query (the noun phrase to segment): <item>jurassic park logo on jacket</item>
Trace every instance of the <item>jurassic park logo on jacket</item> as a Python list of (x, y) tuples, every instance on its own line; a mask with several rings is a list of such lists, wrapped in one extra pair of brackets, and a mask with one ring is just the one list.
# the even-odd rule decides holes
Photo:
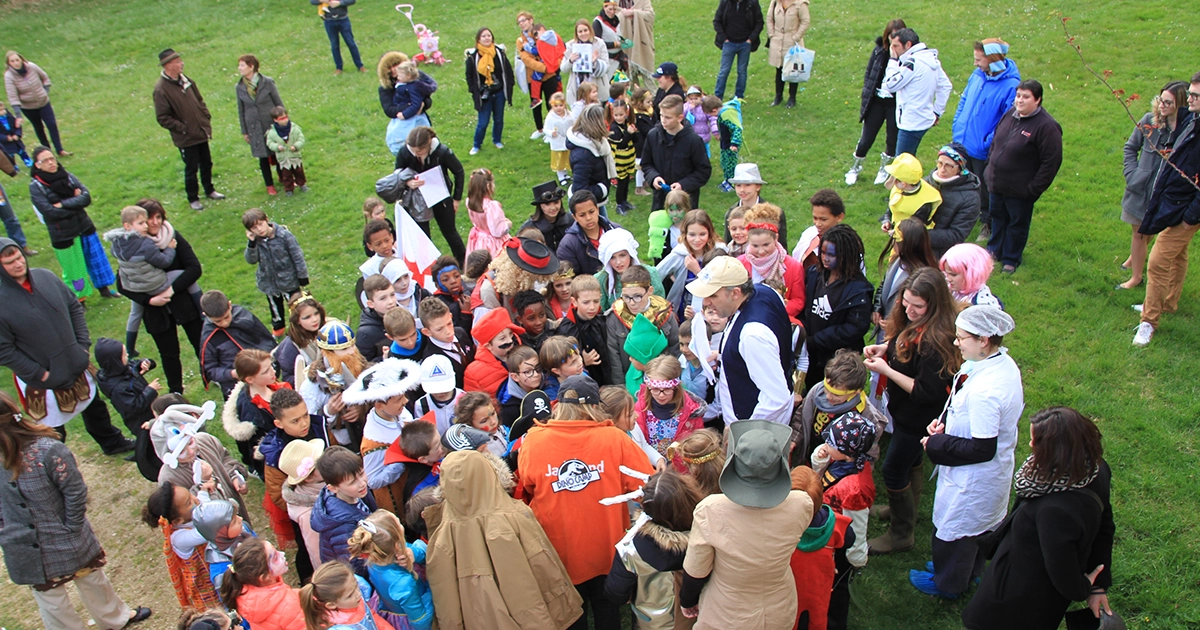
[(570, 459), (565, 461), (557, 468), (547, 464), (546, 477), (558, 479), (550, 483), (554, 493), (562, 491), (578, 492), (583, 490), (592, 483), (600, 481), (601, 475), (604, 471), (604, 459), (596, 466), (589, 465), (578, 459)]

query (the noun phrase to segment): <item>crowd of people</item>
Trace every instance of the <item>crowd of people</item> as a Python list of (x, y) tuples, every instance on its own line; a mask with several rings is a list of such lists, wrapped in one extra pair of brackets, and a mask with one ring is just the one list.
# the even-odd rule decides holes
[[(1107, 615), (1114, 535), (1109, 472), (1096, 424), (1074, 409), (1056, 406), (1032, 414), (1025, 463), (1015, 459), (1024, 399), (1020, 368), (1003, 343), (1018, 327), (988, 283), (994, 268), (1011, 275), (1021, 265), (1035, 202), (1048, 190), (1062, 162), (1062, 129), (1042, 106), (1042, 84), (1021, 76), (1004, 40), (975, 42), (975, 68), (953, 115), (952, 134), (929, 173), (916, 156), (921, 140), (945, 113), (952, 85), (934, 50), (900, 19), (888, 22), (867, 63), (860, 106), (862, 134), (845, 184), (855, 185), (879, 129), (888, 134), (876, 182), (889, 190), (877, 287), (866, 278), (869, 257), (837, 191), (820, 189), (807, 200), (812, 220), (795, 243), (758, 167), (739, 158), (748, 59), (766, 27), (777, 105), (783, 101), (783, 55), (802, 41), (810, 23), (807, 0), (772, 0), (765, 15), (756, 0), (722, 0), (713, 19), (721, 67), (712, 97), (684, 81), (675, 62), (655, 63), (651, 0), (620, 0), (575, 23), (568, 42), (523, 10), (513, 52), (482, 27), (465, 56), (466, 85), (478, 114), (471, 155), (479, 154), (489, 125), (498, 150), (515, 87), (530, 96), (535, 139), (547, 141), (554, 178), (532, 187), (531, 214), (515, 229), (487, 168), (468, 173), (428, 117), (439, 85), (402, 52), (387, 52), (377, 65), (396, 190), (364, 202), (363, 261), (354, 287), (331, 287), (310, 276), (300, 238), (256, 207), (243, 213), (244, 255), (266, 300), (270, 326), (218, 289), (200, 289), (201, 262), (154, 198), (126, 206), (109, 240), (116, 274), (88, 213), (88, 188), (65, 168), (45, 72), (13, 51), (6, 56), (11, 131), (22, 113), (56, 148), (4, 149), (12, 164), (30, 167), (30, 191), (62, 267), (62, 277), (29, 265), (30, 249), (14, 217), (0, 243), (0, 363), (14, 372), (20, 399), (0, 394), (0, 458), (11, 482), (0, 486), (0, 541), (11, 581), (31, 586), (46, 628), (83, 629), (65, 590), (73, 582), (96, 622), (115, 629), (151, 616), (149, 608), (125, 606), (102, 572), (107, 558), (86, 517), (88, 487), (63, 439), (76, 414), (106, 455), (126, 453), (149, 483), (142, 519), (164, 535), (164, 558), (189, 630), (225, 629), (239, 616), (250, 628), (391, 628), (470, 627), (619, 628), (626, 604), (637, 628), (845, 628), (852, 581), (873, 557), (913, 549), (928, 460), (936, 469), (930, 561), (907, 576), (917, 592), (949, 600), (972, 594), (962, 614), (966, 628), (1096, 628)], [(1127, 289), (1149, 279), (1136, 345), (1147, 344), (1162, 312), (1176, 309), (1200, 206), (1195, 114), (1200, 111), (1200, 74), (1165, 86), (1126, 144), (1122, 219), (1134, 226)], [(304, 192), (303, 134), (254, 55), (241, 56), (236, 94), (240, 127), (269, 194)], [(157, 119), (181, 151), (188, 203), (224, 199), (212, 183), (210, 115), (178, 52), (166, 48), (153, 98)], [(92, 290), (132, 300), (125, 340), (91, 339), (82, 303)], [(183, 328), (206, 383), (218, 386), (225, 404), (194, 406), (185, 397), (178, 327)], [(435, 220), (451, 251), (422, 270), (401, 244), (404, 229), (429, 230)], [(341, 36), (362, 71), (344, 0), (320, 7), (339, 73)], [(715, 140), (725, 189), (738, 199), (724, 214), (701, 208), (700, 189), (709, 181)], [(317, 294), (350, 290), (361, 309), (356, 326), (328, 315)], [(653, 203), (647, 227), (621, 226), (607, 212), (627, 213), (630, 182)], [(142, 325), (156, 344), (166, 383), (144, 376), (157, 365), (136, 349)], [(243, 495), (261, 481), (266, 522), (253, 525)], [(420, 190), (436, 166), (447, 194), (427, 205)], [(465, 244), (454, 223), (465, 191), (471, 227)], [(237, 452), (203, 429), (217, 417)], [(735, 57), (739, 72), (733, 100), (723, 98)], [(105, 397), (134, 439), (114, 427)], [(870, 520), (887, 522), (885, 533), (868, 538)], [(967, 241), (978, 220), (984, 247)], [(288, 583), (288, 548), (300, 583)]]

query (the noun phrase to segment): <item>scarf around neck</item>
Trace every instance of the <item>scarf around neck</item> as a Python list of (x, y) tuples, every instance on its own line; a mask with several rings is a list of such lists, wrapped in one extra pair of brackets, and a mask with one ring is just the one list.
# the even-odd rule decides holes
[(763, 282), (774, 281), (782, 284), (785, 268), (786, 270), (784, 258), (788, 255), (782, 245), (777, 242), (776, 247), (769, 255), (762, 257), (755, 257), (747, 251), (745, 255), (753, 270), (761, 276)]
[(32, 168), (31, 175), (57, 195), (60, 201), (71, 198), (75, 196), (74, 188), (69, 181), (70, 176), (68, 172), (60, 165), (59, 169), (53, 173), (44, 171), (35, 166)]
[(273, 123), (273, 127), (282, 140), (286, 141), (289, 137), (292, 125), (290, 121), (287, 124), (282, 126), (277, 123)]
[(493, 76), (495, 69), (495, 64), (496, 50), (494, 44), (486, 46), (477, 43), (476, 49), (478, 54), (478, 59), (476, 63), (476, 68), (478, 73), (483, 79), (485, 84), (489, 86), (494, 83)]
[(259, 74), (255, 73), (249, 78), (243, 77), (242, 82), (247, 90), (249, 96), (252, 100), (256, 98), (257, 90), (260, 78)]
[(1038, 479), (1034, 470), (1033, 457), (1031, 454), (1024, 462), (1015, 475), (1014, 491), (1018, 497), (1028, 499), (1039, 497), (1054, 493), (1081, 489), (1091, 484), (1099, 474), (1099, 466), (1095, 465), (1089, 474), (1084, 478), (1071, 485), (1066, 475), (1049, 481)]
[(175, 237), (175, 231), (172, 225), (164, 219), (157, 235), (151, 235), (147, 232), (147, 237), (150, 238), (157, 248), (161, 250), (167, 249), (170, 243)]

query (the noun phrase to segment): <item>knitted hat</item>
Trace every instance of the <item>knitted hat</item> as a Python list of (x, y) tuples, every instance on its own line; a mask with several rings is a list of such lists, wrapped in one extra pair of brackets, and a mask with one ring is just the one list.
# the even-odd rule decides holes
[(315, 341), (318, 347), (323, 350), (340, 350), (350, 348), (355, 345), (355, 336), (353, 330), (345, 323), (336, 319), (328, 319), (325, 325), (320, 328)]
[(644, 364), (656, 357), (666, 348), (668, 342), (666, 337), (660, 329), (655, 325), (643, 314), (638, 314), (625, 340), (624, 349), (630, 358)]
[(923, 172), (922, 165), (916, 157), (908, 153), (901, 153), (888, 165), (884, 167), (885, 171), (897, 180), (911, 185), (919, 182), (923, 176)]
[(293, 440), (284, 448), (280, 456), (278, 464), (279, 470), (287, 474), (287, 484), (296, 485), (303, 483), (316, 467), (316, 462), (324, 451), (326, 447), (324, 441), (318, 437), (310, 440)]
[(1005, 42), (997, 38), (991, 38), (982, 40), (983, 48), (983, 53), (986, 59), (989, 63), (989, 69), (993, 74), (1004, 71), (1006, 67), (1005, 61), (1009, 50), (1009, 45)]
[(953, 161), (959, 166), (961, 175), (965, 175), (969, 174), (966, 149), (960, 143), (951, 143), (951, 144), (940, 147), (938, 155), (940, 157), (944, 155)]
[(386, 401), (396, 396), (407, 393), (418, 388), (421, 382), (421, 365), (412, 360), (389, 357), (365, 370), (360, 374), (359, 378), (348, 386), (343, 393), (343, 401), (349, 405), (356, 405), (361, 403)]
[(519, 335), (526, 332), (524, 328), (512, 322), (511, 317), (506, 309), (501, 307), (492, 310), (474, 322), (471, 333), (476, 342), (480, 345), (489, 343), (503, 330), (507, 328)]
[(180, 57), (180, 54), (170, 48), (166, 48), (158, 54), (160, 66), (163, 66), (167, 63), (175, 59)]

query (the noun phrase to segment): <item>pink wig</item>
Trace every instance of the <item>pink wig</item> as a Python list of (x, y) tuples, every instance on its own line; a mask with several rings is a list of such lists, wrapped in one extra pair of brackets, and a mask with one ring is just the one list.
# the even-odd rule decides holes
[(948, 270), (965, 277), (965, 293), (974, 293), (986, 284), (994, 266), (994, 261), (986, 249), (977, 245), (969, 243), (963, 243), (952, 246), (942, 257), (938, 267), (944, 272)]

